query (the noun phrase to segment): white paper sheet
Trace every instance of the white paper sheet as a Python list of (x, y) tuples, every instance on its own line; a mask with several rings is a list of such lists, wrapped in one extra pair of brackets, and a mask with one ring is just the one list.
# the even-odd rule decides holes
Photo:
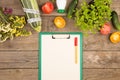
[[(41, 46), (42, 44), (41, 53), (41, 80), (80, 80), (80, 73), (81, 75), (80, 66), (80, 59), (81, 61), (80, 56), (80, 35), (72, 35), (71, 33), (70, 38), (71, 39), (52, 39), (52, 35), (42, 35), (41, 38)], [(74, 38), (77, 37), (78, 39), (78, 62), (79, 63), (75, 64), (75, 53)]]

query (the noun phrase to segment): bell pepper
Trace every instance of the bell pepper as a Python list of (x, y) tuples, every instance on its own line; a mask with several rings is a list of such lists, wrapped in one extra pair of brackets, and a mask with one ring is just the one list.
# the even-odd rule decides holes
[(115, 32), (110, 35), (110, 40), (112, 43), (116, 43), (120, 42), (120, 32)]
[(48, 14), (49, 14), (54, 10), (54, 6), (52, 2), (48, 1), (50, 2), (46, 2), (43, 6), (42, 4), (42, 9), (43, 13)]
[(57, 28), (64, 28), (66, 24), (66, 22), (63, 17), (55, 17), (54, 21), (54, 25), (55, 24)]

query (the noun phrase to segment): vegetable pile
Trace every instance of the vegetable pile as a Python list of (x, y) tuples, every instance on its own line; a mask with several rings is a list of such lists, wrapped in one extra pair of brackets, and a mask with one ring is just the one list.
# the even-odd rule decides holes
[[(112, 0), (92, 0), (89, 2), (85, 1), (87, 0), (82, 0), (82, 1), (79, 5), (79, 0), (72, 0), (69, 6), (67, 13), (67, 18), (72, 19), (74, 19), (75, 23), (76, 26), (81, 30), (87, 33), (90, 32), (95, 33), (99, 31), (102, 35), (106, 35), (110, 34), (111, 30), (111, 28), (110, 21), (111, 21), (116, 30), (120, 30), (120, 24), (118, 15), (116, 11), (112, 11), (110, 7), (111, 3)], [(12, 11), (12, 9), (5, 8), (1, 8), (3, 9), (0, 9), (0, 42), (4, 42), (5, 41), (8, 39), (13, 39), (14, 37), (21, 36), (27, 36), (31, 35), (31, 32), (24, 29), (24, 27), (26, 23), (25, 16), (17, 16), (11, 15)], [(55, 9), (56, 7), (53, 2), (55, 2), (55, 0), (45, 2), (39, 9), (37, 2), (37, 0), (20, 0), (22, 4), (24, 12), (26, 13), (27, 22), (31, 24), (30, 25), (35, 31), (40, 32), (41, 30), (41, 23), (40, 11), (38, 10), (42, 10), (43, 13), (48, 14), (52, 13)], [(62, 16), (56, 16), (53, 22), (54, 22), (54, 25), (58, 28), (64, 28), (66, 25), (67, 24), (65, 20)], [(110, 40), (112, 43), (116, 43), (120, 42), (120, 32), (118, 31), (119, 32), (115, 32), (110, 35)]]
[(8, 39), (12, 39), (11, 40), (15, 37), (22, 36), (27, 36), (31, 35), (31, 32), (26, 30), (25, 28), (24, 30), (25, 23), (26, 25), (25, 17), (23, 16), (15, 16), (8, 14), (11, 13), (11, 10), (8, 9), (7, 12), (5, 8), (5, 10), (1, 9), (0, 10), (0, 43), (4, 42)]
[[(72, 0), (70, 4), (68, 9), (67, 16), (70, 20), (72, 17), (75, 21), (76, 27), (77, 25), (79, 29), (86, 32), (91, 32), (95, 33), (97, 31), (101, 31), (99, 32), (103, 35), (106, 35), (110, 34), (110, 35), (110, 40), (112, 43), (116, 43), (120, 42), (120, 34), (119, 29), (120, 31), (120, 26), (119, 17), (116, 11), (112, 11), (110, 7), (111, 3), (111, 0), (91, 0), (91, 1), (87, 3), (87, 1), (86, 0), (82, 0), (82, 1), (79, 6), (79, 3), (78, 5), (79, 0)], [(112, 22), (112, 26), (117, 30), (118, 30), (118, 31), (111, 33), (111, 35), (110, 33), (111, 29), (110, 21)]]
[(89, 31), (94, 33), (99, 30), (101, 29), (99, 28), (105, 24), (105, 23), (110, 21), (111, 19), (111, 10), (110, 8), (111, 0), (92, 0), (91, 2), (87, 3), (86, 0), (82, 0), (82, 2), (79, 6), (77, 3), (76, 5), (78, 5), (78, 7), (74, 9), (74, 8), (73, 6), (73, 11), (75, 14), (74, 16), (73, 14), (68, 16), (73, 16), (71, 17), (75, 16), (75, 23), (80, 29), (81, 30), (86, 32), (90, 32)]

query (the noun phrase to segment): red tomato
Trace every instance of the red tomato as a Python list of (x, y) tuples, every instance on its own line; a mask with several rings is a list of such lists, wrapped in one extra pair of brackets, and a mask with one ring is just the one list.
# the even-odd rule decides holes
[(46, 14), (47, 14), (51, 13), (54, 9), (54, 6), (52, 2), (46, 2), (42, 7), (42, 11)]
[(106, 35), (110, 33), (111, 29), (111, 27), (109, 23), (105, 23), (101, 29), (100, 28), (100, 33), (104, 35)]

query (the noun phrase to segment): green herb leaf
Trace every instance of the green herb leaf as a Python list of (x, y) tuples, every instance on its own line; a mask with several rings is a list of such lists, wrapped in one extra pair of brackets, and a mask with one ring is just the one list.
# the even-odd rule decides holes
[(75, 23), (82, 31), (89, 32), (89, 31), (94, 33), (99, 30), (102, 25), (107, 22), (110, 21), (111, 17), (111, 10), (110, 8), (111, 0), (95, 0), (89, 4), (89, 3), (86, 2), (86, 0), (82, 0), (82, 4), (81, 2), (80, 7), (77, 8), (75, 12)]

